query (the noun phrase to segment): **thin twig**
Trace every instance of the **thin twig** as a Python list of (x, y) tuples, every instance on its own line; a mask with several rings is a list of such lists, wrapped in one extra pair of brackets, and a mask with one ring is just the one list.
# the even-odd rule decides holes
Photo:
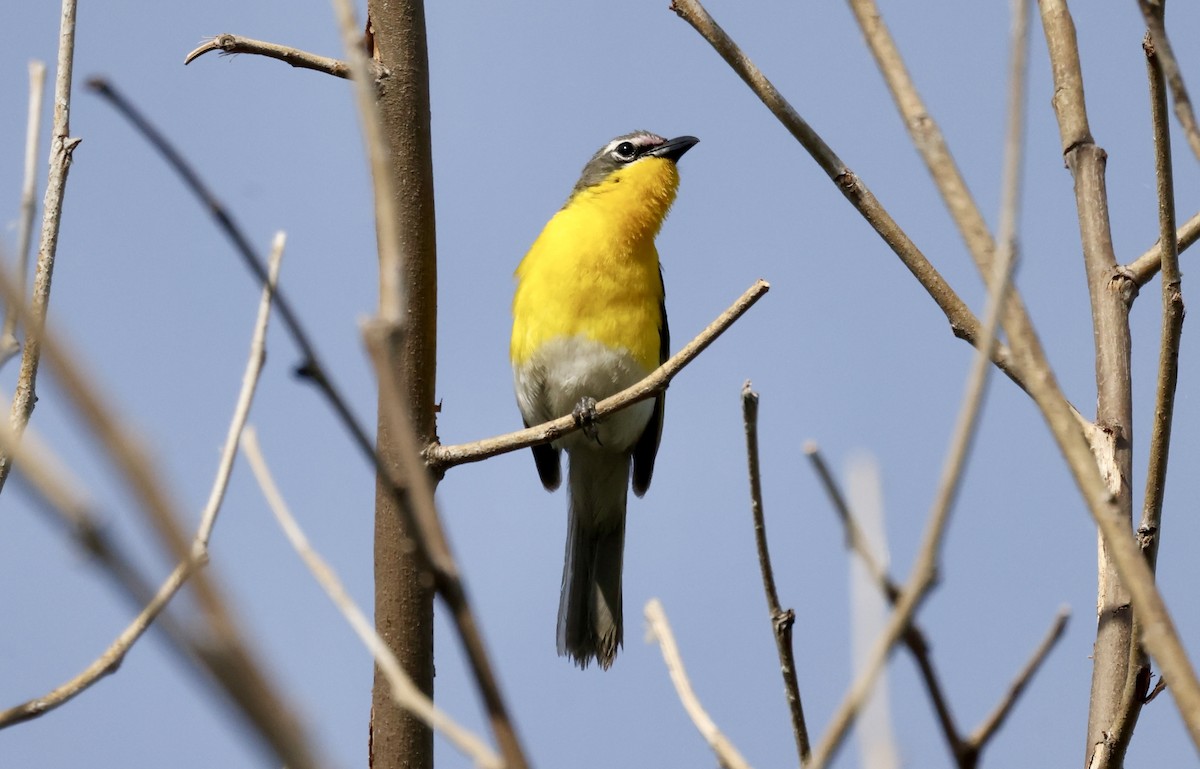
[[(872, 194), (865, 184), (795, 110), (750, 59), (713, 19), (698, 0), (673, 0), (670, 8), (695, 29), (712, 46), (813, 158), (840, 191), (900, 259), (944, 313), (954, 335), (979, 348), (982, 343), (982, 328), (979, 320)], [(1022, 389), (1028, 389), (1022, 364), (1008, 347), (1001, 343), (993, 345), (991, 354), (993, 362)]]
[[(1160, 267), (1162, 252), (1161, 239), (1126, 267), (1132, 280), (1139, 288), (1145, 285), (1157, 274)], [(1200, 212), (1196, 212), (1176, 230), (1177, 253), (1181, 254), (1200, 239)]]
[(1005, 695), (992, 712), (980, 724), (966, 741), (968, 747), (976, 757), (1004, 722), (1033, 676), (1065, 632), (1070, 613), (1069, 609), (1063, 607), (1057, 614), (1047, 634), (1026, 664), (1013, 681)]
[[(49, 170), (43, 204), (42, 226), (30, 307), (30, 318), (25, 325), (26, 339), (21, 358), (17, 384), (12, 403), (10, 418), (18, 438), (28, 424), (36, 402), (36, 383), (41, 354), (41, 334), (46, 318), (59, 235), (65, 189), (73, 151), (81, 140), (69, 136), (76, 11), (76, 0), (63, 0), (54, 96), (54, 114), (50, 149)], [(12, 470), (11, 457), (0, 452), (0, 490)], [(24, 287), (17, 294), (23, 299)]]
[[(808, 440), (803, 448), (842, 524), (847, 548), (857, 555), (871, 577), (890, 604), (895, 607), (902, 591), (875, 555), (816, 443)], [(963, 741), (943, 686), (932, 660), (929, 643), (922, 629), (914, 620), (904, 634), (903, 640), (917, 666), (935, 711), (945, 740), (956, 760), (961, 753)]]
[(648, 640), (657, 640), (670, 676), (683, 706), (700, 733), (713, 750), (722, 769), (751, 769), (737, 749), (722, 733), (703, 708), (689, 681), (664, 609), (659, 599), (651, 599), (645, 606), (644, 612), (648, 625)]
[(252, 469), (270, 509), (290, 542), (312, 574), (358, 636), (388, 679), (394, 700), (433, 729), (439, 731), (480, 769), (498, 769), (504, 765), (500, 758), (477, 736), (457, 723), (422, 693), (404, 670), (392, 651), (376, 631), (367, 617), (354, 601), (335, 572), (312, 546), (288, 507), (266, 463), (253, 427), (247, 426), (243, 432), (243, 451)]
[(1176, 115), (1194, 154), (1200, 160), (1200, 130), (1187, 89), (1183, 80), (1182, 73), (1165, 28), (1165, 0), (1138, 0), (1138, 4), (1146, 21), (1161, 68), (1174, 98)]
[[(760, 279), (744, 292), (735, 302), (678, 352), (639, 382), (620, 392), (596, 404), (596, 417), (602, 417), (654, 396), (666, 389), (672, 379), (756, 303), (770, 288), (769, 283)], [(448, 468), (461, 464), (480, 461), (496, 455), (555, 440), (579, 428), (578, 420), (568, 415), (542, 424), (507, 434), (465, 444), (449, 445), (433, 445), (426, 448), (425, 457), (432, 473), (441, 474)]]
[[(926, 166), (982, 277), (986, 280), (993, 274), (993, 263), (999, 243), (993, 240), (985, 220), (957, 166), (937, 122), (926, 108), (874, 0), (849, 0), (850, 5), (913, 141)], [(1024, 80), (1028, 3), (1015, 7), (1012, 40), (1012, 65), (1008, 95), (1009, 136), (1019, 151), (1025, 99)], [(1046, 355), (1018, 292), (1012, 288), (1001, 319), (1019, 361), (1044, 360)]]
[(747, 380), (742, 389), (743, 414), (746, 436), (752, 512), (755, 540), (772, 629), (775, 640), (800, 763), (806, 764), (811, 754), (811, 750), (797, 677), (792, 637), (795, 614), (791, 608), (785, 610), (781, 607), (774, 578), (766, 534), (761, 483), (757, 424), (759, 397), (751, 388), (751, 383)]
[(1160, 231), (1160, 241), (1163, 245), (1161, 263), (1162, 287), (1162, 324), (1155, 410), (1152, 422), (1145, 497), (1138, 533), (1139, 542), (1152, 569), (1156, 565), (1176, 390), (1179, 371), (1180, 343), (1185, 311), (1181, 288), (1181, 276), (1175, 239), (1175, 213), (1170, 132), (1164, 76), (1164, 65), (1154, 43), (1147, 39), (1145, 45), (1151, 95), (1152, 120), (1155, 140), (1155, 161)]
[(268, 260), (268, 283), (264, 286), (252, 337), (248, 362), (243, 377), (242, 384), (220, 457), (215, 480), (205, 507), (201, 514), (201, 521), (195, 541), (206, 548), (227, 488), (236, 456), (240, 437), (245, 426), (266, 358), (266, 334), (274, 294), (277, 289), (278, 275), (286, 242), (286, 235), (281, 231), (276, 234)]
[[(85, 691), (105, 676), (116, 671), (133, 645), (146, 631), (192, 574), (208, 562), (207, 546), (221, 501), (228, 484), (231, 466), (237, 450), (237, 441), (246, 418), (265, 358), (264, 343), (272, 290), (276, 281), (284, 243), (281, 232), (276, 239), (270, 262), (271, 284), (264, 290), (252, 339), (250, 356), (230, 428), (231, 439), (226, 442), (210, 496), (197, 531), (191, 553), (178, 565), (135, 619), (94, 662), (72, 679), (45, 695), (0, 712), (0, 728), (34, 718), (64, 704)], [(24, 466), (44, 495), (56, 501), (56, 506), (65, 511), (82, 509), (76, 495), (71, 493), (59, 473), (47, 473), (45, 460)], [(2, 441), (6, 446), (12, 437), (5, 428)]]
[(201, 564), (198, 559), (190, 558), (174, 570), (149, 603), (132, 622), (99, 657), (73, 678), (46, 694), (16, 706), (0, 711), (0, 729), (36, 718), (70, 701), (106, 676), (116, 671), (133, 645), (146, 631), (171, 599)]
[(294, 67), (312, 70), (345, 79), (351, 79), (351, 68), (346, 62), (286, 46), (227, 33), (222, 33), (206, 41), (186, 55), (184, 62), (185, 66), (203, 55), (212, 51), (220, 51), (223, 55), (244, 54), (258, 55), (282, 61)]
[(935, 583), (942, 541), (973, 439), (990, 371), (990, 353), (1011, 279), (1015, 256), (1013, 249), (1001, 249), (993, 265), (994, 272), (989, 283), (988, 309), (981, 342), (971, 368), (961, 408), (956, 422), (939, 485), (926, 527), (921, 547), (908, 580), (900, 595), (885, 632), (879, 638), (860, 674), (835, 713), (825, 734), (815, 750), (807, 769), (818, 769), (828, 765), (869, 694), (893, 647), (904, 635), (917, 609)]
[[(15, 254), (17, 282), (24, 292), (27, 281), (29, 255), (35, 211), (36, 174), (46, 67), (39, 59), (29, 62), (29, 74), (30, 86), (23, 177), (21, 192), (17, 247)], [(0, 332), (0, 367), (20, 350), (20, 344), (16, 337), (16, 325), (17, 313), (14, 307), (7, 307), (5, 313), (3, 328)]]
[[(284, 762), (299, 769), (315, 769), (321, 765), (287, 704), (264, 673), (241, 636), (223, 598), (203, 571), (194, 571), (192, 582), (210, 634), (203, 644), (195, 643), (191, 648), (213, 678), (240, 709), (261, 736)], [(58, 340), (43, 327), (40, 336), (42, 353), (55, 372), (57, 380), (88, 428), (95, 434), (111, 461), (116, 465), (171, 557), (182, 563), (192, 558), (193, 550), (179, 523), (180, 517), (147, 451), (133, 438), (126, 424), (94, 389), (93, 379), (85, 374), (74, 356), (67, 354)], [(10, 275), (0, 268), (0, 295), (4, 301), (19, 306), (20, 322), (28, 328), (33, 319)]]

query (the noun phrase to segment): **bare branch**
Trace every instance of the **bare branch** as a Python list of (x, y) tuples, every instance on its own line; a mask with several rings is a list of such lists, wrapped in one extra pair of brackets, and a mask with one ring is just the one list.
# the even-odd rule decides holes
[(812, 754), (797, 677), (792, 638), (795, 614), (792, 609), (783, 610), (780, 604), (773, 573), (766, 534), (760, 472), (757, 422), (759, 397), (747, 380), (742, 389), (743, 414), (746, 436), (752, 512), (756, 545), (767, 603), (781, 668), (800, 764), (805, 765)]
[[(17, 282), (24, 292), (26, 286), (33, 221), (35, 213), (36, 167), (41, 127), (41, 118), (46, 67), (42, 61), (34, 60), (29, 63), (30, 92), (29, 97), (23, 179), (21, 193), (17, 248), (15, 253)], [(5, 312), (3, 328), (0, 332), (0, 367), (20, 350), (20, 344), (16, 337), (16, 327), (17, 313), (15, 308), (9, 306)]]
[[(1139, 288), (1145, 285), (1157, 274), (1160, 267), (1162, 252), (1161, 239), (1153, 246), (1126, 267), (1132, 280)], [(1191, 247), (1200, 237), (1200, 212), (1197, 212), (1179, 227), (1175, 234), (1177, 246), (1177, 250), (1179, 254)]]
[(212, 51), (220, 51), (223, 55), (246, 54), (263, 56), (285, 62), (293, 67), (313, 70), (344, 79), (351, 79), (351, 68), (346, 62), (286, 46), (227, 33), (223, 33), (207, 40), (187, 55), (184, 60), (185, 66), (203, 55)]
[(989, 716), (981, 723), (967, 740), (966, 745), (975, 756), (979, 754), (1003, 723), (1032, 678), (1065, 631), (1070, 614), (1070, 610), (1064, 607), (1058, 613), (1047, 634), (1024, 667), (1013, 681), (1004, 697)]
[(1001, 249), (993, 265), (994, 273), (989, 283), (988, 309), (982, 339), (970, 371), (962, 405), (956, 422), (939, 485), (926, 527), (921, 547), (909, 578), (896, 603), (896, 607), (885, 631), (878, 640), (860, 674), (831, 718), (830, 725), (815, 751), (807, 769), (819, 769), (829, 763), (866, 700), (893, 647), (905, 634), (917, 609), (935, 582), (942, 541), (969, 453), (991, 368), (989, 362), (991, 349), (1010, 285), (1015, 256), (1012, 249)]
[[(527, 762), (488, 655), (445, 532), (437, 513), (433, 493), (433, 481), (419, 453), (408, 409), (397, 397), (381, 398), (381, 424), (386, 426), (395, 443), (397, 468), (393, 469), (379, 465), (379, 482), (384, 484), (404, 517), (406, 530), (412, 533), (429, 569), (435, 588), (449, 609), (489, 716), (496, 741), (509, 769), (525, 769)], [(380, 393), (401, 393), (396, 373), (399, 369), (392, 355), (398, 352), (400, 346), (387, 336), (400, 333), (393, 323), (376, 318), (364, 323), (363, 334), (376, 374)]]
[(1175, 240), (1175, 213), (1170, 134), (1163, 63), (1149, 35), (1144, 45), (1150, 82), (1152, 117), (1155, 140), (1155, 156), (1160, 232), (1160, 241), (1163, 245), (1161, 263), (1162, 285), (1162, 325), (1155, 411), (1152, 424), (1145, 497), (1138, 533), (1139, 542), (1152, 569), (1156, 563), (1173, 418), (1175, 395), (1179, 371), (1180, 343), (1185, 311), (1181, 288), (1181, 277)]
[(1182, 73), (1165, 28), (1165, 0), (1138, 0), (1138, 4), (1146, 21), (1161, 68), (1174, 98), (1176, 115), (1194, 154), (1200, 160), (1200, 131), (1188, 92), (1182, 77)]
[[(99, 657), (77, 676), (45, 695), (18, 706), (0, 712), (0, 728), (39, 716), (69, 701), (118, 668), (133, 645), (146, 631), (192, 574), (208, 562), (207, 546), (220, 504), (229, 481), (231, 465), (236, 454), (237, 444), (265, 360), (264, 343), (271, 298), (283, 252), (284, 236), (278, 233), (270, 261), (270, 284), (264, 290), (252, 339), (250, 356), (230, 428), (231, 438), (226, 442), (210, 496), (190, 553), (175, 569), (136, 618)], [(47, 472), (45, 460), (25, 464), (31, 457), (22, 451), (19, 455), (38, 488), (64, 512), (74, 511), (77, 517), (83, 508), (64, 487), (61, 472)], [(4, 427), (0, 445), (11, 451), (13, 436)], [(193, 640), (175, 638), (186, 645), (185, 651), (193, 652)]]
[[(1101, 533), (1106, 552), (1114, 563), (1137, 610), (1143, 629), (1141, 641), (1172, 682), (1172, 692), (1195, 745), (1200, 749), (1200, 685), (1150, 571), (1131, 536), (1128, 510), (1123, 511), (1101, 473), (1098, 459), (1108, 462), (1105, 458), (1096, 456), (1076, 417), (1064, 400), (1049, 367), (1031, 372), (1030, 391), (1042, 412)], [(1069, 150), (1091, 136), (1087, 134), (1077, 49), (1075, 45), (1074, 26), (1063, 0), (1041, 0), (1040, 4), (1055, 82), (1054, 105), (1064, 140), (1064, 150)], [(1093, 222), (1081, 222), (1081, 226), (1092, 228)], [(1095, 184), (1088, 184), (1092, 193), (1096, 191)]]
[(312, 547), (287, 505), (265, 461), (253, 427), (245, 427), (243, 434), (243, 450), (272, 512), (290, 542), (312, 574), (358, 636), (388, 679), (395, 701), (421, 719), (432, 729), (438, 730), (481, 769), (499, 769), (504, 766), (499, 757), (479, 738), (438, 708), (414, 683), (402, 667), (394, 654), (350, 595), (332, 568)]
[(645, 606), (644, 612), (648, 625), (648, 640), (657, 640), (670, 676), (683, 706), (697, 728), (716, 755), (719, 765), (725, 769), (750, 769), (749, 765), (730, 741), (723, 735), (702, 706), (689, 681), (664, 609), (658, 599), (651, 599)]
[[(603, 417), (662, 392), (676, 375), (753, 306), (770, 288), (769, 283), (760, 279), (690, 342), (659, 367), (633, 386), (597, 403), (595, 412), (597, 417)], [(461, 464), (480, 461), (496, 455), (555, 440), (579, 428), (578, 420), (569, 415), (542, 424), (511, 433), (465, 444), (451, 445), (431, 445), (424, 450), (426, 461), (432, 473), (441, 475), (448, 468)]]
[[(47, 188), (44, 196), (42, 226), (28, 321), (25, 325), (26, 339), (21, 358), (17, 384), (11, 408), (11, 421), (19, 439), (30, 419), (36, 402), (36, 382), (41, 355), (41, 334), (46, 319), (57, 248), (66, 183), (73, 151), (82, 140), (70, 137), (70, 116), (76, 12), (76, 0), (62, 0), (61, 22), (54, 97), (54, 111)], [(11, 456), (0, 453), (0, 490), (12, 470)], [(18, 295), (23, 302), (24, 288), (23, 284)]]
[(46, 694), (22, 704), (0, 711), (0, 729), (38, 717), (64, 704), (80, 694), (104, 677), (116, 671), (133, 645), (144, 633), (171, 599), (201, 564), (200, 560), (190, 558), (174, 570), (151, 601), (135, 619), (99, 657), (75, 677)]
[[(981, 345), (982, 329), (979, 320), (872, 194), (859, 177), (845, 165), (837, 155), (794, 109), (750, 59), (711, 17), (698, 0), (674, 0), (670, 8), (694, 28), (713, 47), (814, 159), (840, 191), (902, 261), (947, 317), (954, 335), (977, 347)], [(993, 362), (1022, 389), (1028, 390), (1022, 365), (1004, 344), (995, 344), (991, 353)]]

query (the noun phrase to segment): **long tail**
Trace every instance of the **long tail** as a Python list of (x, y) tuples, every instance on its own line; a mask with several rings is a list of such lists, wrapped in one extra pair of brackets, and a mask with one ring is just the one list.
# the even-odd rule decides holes
[(569, 452), (569, 522), (557, 632), (557, 648), (560, 656), (568, 655), (583, 669), (594, 659), (604, 670), (610, 667), (623, 640), (622, 611), (622, 568), (625, 530), (626, 502), (630, 471), (630, 458), (628, 454), (578, 448)]

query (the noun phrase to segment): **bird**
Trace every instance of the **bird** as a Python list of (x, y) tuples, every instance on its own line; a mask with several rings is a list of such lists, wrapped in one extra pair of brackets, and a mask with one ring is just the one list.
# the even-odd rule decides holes
[(531, 447), (540, 481), (551, 492), (561, 483), (560, 452), (568, 454), (568, 526), (557, 626), (557, 652), (584, 669), (593, 661), (607, 671), (622, 644), (622, 574), (628, 489), (642, 497), (650, 484), (663, 427), (664, 393), (597, 420), (594, 404), (636, 383), (666, 361), (670, 350), (663, 278), (655, 240), (676, 197), (679, 183), (677, 161), (700, 140), (691, 135), (667, 139), (645, 130), (612, 138), (591, 157), (563, 207), (548, 222), (517, 267), (510, 352), (518, 408), (527, 427), (572, 414), (583, 428), (552, 442)]

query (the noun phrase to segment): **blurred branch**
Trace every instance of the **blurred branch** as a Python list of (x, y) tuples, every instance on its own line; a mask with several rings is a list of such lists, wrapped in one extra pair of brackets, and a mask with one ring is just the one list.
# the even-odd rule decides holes
[(1184, 83), (1181, 70), (1165, 28), (1165, 0), (1138, 0), (1138, 4), (1146, 21), (1160, 67), (1174, 98), (1176, 115), (1194, 154), (1200, 160), (1200, 131), (1188, 92)]
[[(697, 0), (673, 0), (670, 8), (695, 29), (712, 46), (813, 158), (839, 190), (901, 260), (944, 313), (955, 336), (978, 348), (982, 348), (982, 328), (979, 320), (954, 291), (863, 183), (795, 110), (747, 56), (713, 19)], [(1028, 391), (1024, 366), (1004, 344), (996, 343), (989, 353), (993, 362), (1021, 388)]]
[(438, 730), (480, 769), (499, 769), (504, 766), (499, 757), (478, 737), (460, 725), (438, 708), (416, 685), (404, 670), (394, 654), (350, 595), (337, 575), (323, 558), (313, 548), (289, 509), (268, 468), (253, 427), (245, 427), (243, 434), (243, 450), (269, 506), (288, 539), (309, 570), (358, 636), (388, 680), (396, 702), (418, 717), (432, 729)]
[(645, 606), (644, 612), (648, 625), (649, 638), (658, 642), (670, 676), (683, 706), (697, 728), (714, 752), (720, 766), (724, 769), (750, 769), (749, 765), (730, 741), (723, 735), (704, 709), (690, 684), (664, 609), (658, 599), (651, 599)]
[[(731, 305), (690, 342), (659, 367), (633, 386), (597, 403), (595, 413), (600, 418), (656, 395), (666, 389), (672, 379), (754, 305), (770, 288), (770, 284), (760, 278)], [(437, 475), (444, 474), (446, 469), (461, 464), (480, 461), (496, 455), (552, 441), (581, 427), (572, 415), (568, 415), (542, 424), (507, 434), (465, 444), (449, 445), (434, 444), (425, 449), (425, 458), (431, 472)]]
[[(400, 513), (415, 520), (416, 515), (407, 496), (411, 487), (396, 480), (392, 466), (384, 464), (367, 432), (350, 410), (347, 401), (333, 383), (327, 368), (320, 361), (307, 333), (283, 292), (277, 287), (272, 296), (282, 323), (305, 358), (298, 371), (316, 386), (332, 407), (346, 430), (374, 468), (385, 493), (397, 501)], [(218, 225), (233, 243), (239, 255), (254, 275), (265, 282), (267, 278), (266, 271), (246, 236), (220, 202), (203, 183), (195, 171), (165, 137), (159, 132), (110, 84), (94, 78), (89, 85), (121, 112), (156, 149), (213, 216)], [(451, 606), (466, 599), (456, 579), (457, 572), (447, 548), (422, 536), (426, 530), (432, 536), (441, 529), (433, 511), (434, 527), (421, 531), (414, 530), (418, 558), (435, 568), (434, 579), (440, 579), (439, 588), (458, 584), (459, 591), (446, 598)], [(510, 734), (511, 739), (496, 737), (510, 769), (519, 769), (525, 764), (523, 760), (514, 761), (509, 752), (515, 744), (515, 734)], [(225, 660), (213, 658), (207, 661), (215, 666), (221, 665), (222, 674), (235, 675), (239, 666), (226, 670)], [(497, 712), (492, 702), (488, 707), (494, 721), (508, 719), (502, 706)], [(249, 684), (240, 688), (235, 696), (254, 697), (255, 687)], [(472, 621), (457, 617), (478, 640), (479, 634)], [(428, 475), (422, 471), (414, 476), (428, 481)], [(432, 490), (427, 494), (432, 511)], [(394, 375), (389, 371), (390, 383), (395, 384)], [(472, 646), (464, 636), (464, 646)]]
[[(44, 196), (42, 226), (28, 319), (25, 323), (26, 339), (20, 362), (18, 379), (11, 407), (10, 420), (19, 439), (30, 419), (36, 402), (36, 382), (41, 356), (41, 336), (48, 310), (49, 297), (56, 255), (66, 183), (73, 151), (82, 140), (70, 137), (70, 114), (76, 15), (76, 0), (62, 0), (61, 23), (54, 95), (54, 110), (47, 187)], [(12, 456), (0, 452), (0, 490), (12, 470)], [(24, 288), (23, 281), (17, 293), (18, 303), (23, 300)], [(14, 303), (10, 298), (7, 302), (10, 313)]]
[(99, 657), (80, 673), (62, 685), (43, 695), (16, 706), (0, 711), (0, 729), (38, 717), (64, 704), (85, 691), (102, 678), (116, 671), (133, 645), (145, 632), (171, 599), (201, 564), (200, 557), (191, 558), (177, 566), (152, 599), (136, 618)]
[(1015, 259), (1013, 248), (1002, 248), (993, 264), (989, 284), (988, 308), (980, 346), (971, 367), (962, 403), (920, 549), (908, 580), (898, 597), (886, 630), (878, 640), (860, 674), (831, 718), (829, 726), (806, 769), (819, 769), (828, 765), (873, 688), (874, 682), (897, 642), (904, 637), (919, 606), (935, 584), (943, 539), (972, 443), (991, 368), (989, 360), (1002, 310), (1006, 303)]
[(965, 754), (971, 757), (970, 763), (961, 765), (972, 767), (976, 766), (979, 754), (1003, 723), (1032, 678), (1065, 631), (1070, 614), (1069, 609), (1063, 608), (1057, 614), (1047, 634), (1024, 667), (1013, 681), (1006, 694), (994, 709), (972, 733), (964, 743)]
[[(1127, 266), (1131, 278), (1139, 288), (1149, 282), (1159, 271), (1162, 255), (1162, 239)], [(1177, 246), (1177, 252), (1181, 253), (1192, 246), (1200, 237), (1200, 212), (1197, 212), (1179, 227), (1175, 234)]]
[[(29, 63), (30, 92), (29, 96), (23, 178), (21, 191), (16, 258), (16, 281), (24, 293), (26, 285), (35, 206), (37, 156), (39, 149), (41, 118), (46, 67), (42, 61), (34, 60)], [(21, 349), (16, 336), (17, 310), (11, 306), (6, 308), (2, 330), (0, 330), (0, 367)]]
[(780, 604), (773, 573), (765, 527), (759, 458), (758, 433), (758, 394), (751, 389), (751, 383), (747, 380), (742, 389), (743, 414), (746, 436), (752, 512), (756, 545), (767, 603), (781, 668), (800, 764), (805, 765), (811, 756), (811, 748), (798, 684), (792, 637), (795, 614), (792, 609), (783, 610)]
[[(294, 67), (312, 70), (345, 79), (351, 79), (351, 67), (346, 62), (286, 46), (227, 33), (223, 33), (207, 40), (186, 55), (184, 62), (185, 66), (204, 54), (218, 50), (222, 55), (245, 54), (257, 55), (282, 61)], [(371, 73), (376, 77), (382, 76), (382, 70)]]
[[(191, 644), (191, 651), (276, 755), (294, 769), (316, 769), (320, 764), (285, 700), (278, 694), (242, 638), (221, 595), (202, 570), (194, 570), (192, 582), (206, 621), (207, 637)], [(93, 379), (84, 373), (76, 358), (63, 350), (61, 344), (43, 327), (39, 336), (43, 355), (55, 372), (56, 379), (89, 430), (96, 436), (109, 459), (114, 463), (172, 558), (184, 564), (195, 555), (179, 523), (180, 518), (148, 453), (135, 440), (123, 421), (93, 387)], [(31, 310), (24, 305), (19, 290), (5, 271), (0, 269), (0, 293), (5, 301), (19, 307), (20, 322), (28, 328), (33, 322)]]
[[(1117, 488), (1108, 488), (1101, 467), (1106, 468), (1114, 484), (1121, 484), (1114, 452), (1110, 450), (1094, 454), (1088, 439), (1097, 438), (1097, 451), (1102, 438), (1111, 443), (1128, 438), (1111, 432), (1101, 435), (1107, 424), (1085, 435), (1062, 399), (1052, 372), (1046, 368), (1030, 379), (1032, 393), (1039, 406), (1103, 537), (1104, 551), (1116, 567), (1137, 610), (1142, 629), (1141, 641), (1171, 681), (1171, 690), (1194, 744), (1200, 748), (1200, 684), (1148, 567), (1131, 536), (1130, 511), (1117, 503)], [(1040, 4), (1055, 84), (1054, 108), (1059, 121), (1065, 154), (1076, 159), (1077, 174), (1091, 166), (1091, 178), (1080, 179), (1076, 184), (1081, 198), (1093, 198), (1079, 207), (1094, 208), (1102, 180), (1094, 167), (1103, 163), (1088, 133), (1079, 62), (1073, 22), (1063, 0), (1041, 0)], [(1081, 211), (1081, 232), (1085, 233), (1085, 251), (1093, 250), (1096, 222), (1085, 211)], [(1111, 722), (1089, 724), (1089, 748), (1100, 743)], [(1079, 148), (1084, 148), (1084, 163), (1079, 163)], [(1119, 270), (1112, 274), (1118, 279), (1118, 290), (1122, 279)], [(1126, 679), (1122, 676), (1118, 684), (1123, 691)], [(1127, 666), (1129, 646), (1123, 648)]]
[[(985, 220), (957, 166), (937, 123), (924, 104), (874, 0), (849, 0), (864, 37), (909, 132), (915, 147), (921, 156), (980, 273), (985, 279), (991, 274), (998, 246), (993, 240)], [(1029, 6), (1027, 1), (1014, 6), (1011, 42), (1011, 62), (1008, 96), (1009, 144), (1012, 156), (1019, 161), (1025, 102), (1025, 78)], [(1032, 323), (1015, 287), (1010, 292), (1001, 320), (1023, 369), (1030, 361), (1045, 361), (1045, 354)]]
[[(1007, 693), (992, 712), (968, 738), (959, 732), (944, 689), (934, 667), (928, 641), (922, 629), (913, 620), (904, 633), (902, 639), (917, 666), (934, 707), (943, 735), (959, 769), (972, 769), (977, 766), (982, 752), (1008, 715), (1023, 691), (1064, 631), (1069, 614), (1065, 609), (1060, 612), (1047, 636), (1011, 684)], [(847, 545), (860, 559), (884, 596), (895, 607), (902, 592), (877, 559), (815, 442), (810, 441), (805, 444), (804, 451), (844, 527)]]

